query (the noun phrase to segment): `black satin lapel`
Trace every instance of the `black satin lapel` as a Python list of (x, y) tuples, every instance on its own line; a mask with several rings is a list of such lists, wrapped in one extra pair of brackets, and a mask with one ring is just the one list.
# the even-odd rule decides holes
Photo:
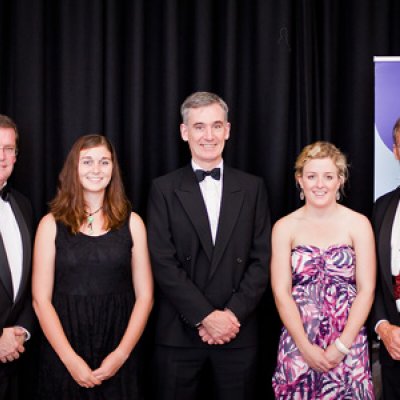
[(210, 279), (214, 273), (229, 242), (233, 233), (233, 230), (240, 212), (243, 203), (244, 195), (238, 183), (233, 178), (227, 168), (224, 172), (223, 192), (221, 202), (221, 208), (215, 245), (212, 262), (209, 275)]
[(196, 180), (193, 170), (190, 168), (185, 171), (181, 188), (175, 190), (176, 194), (180, 201), (188, 217), (191, 221), (198, 235), (199, 239), (206, 254), (210, 261), (211, 261), (213, 250), (212, 236), (205, 204), (201, 192), (198, 182)]
[(12, 301), (13, 299), (13, 289), (11, 272), (9, 264), (4, 245), (3, 240), (1, 234), (0, 235), (0, 261), (1, 265), (0, 270), (0, 278), (1, 282), (5, 288), (6, 292), (9, 296)]
[(16, 302), (22, 294), (24, 290), (23, 290), (29, 283), (29, 279), (31, 267), (30, 265), (31, 259), (31, 240), (27, 224), (26, 223), (21, 211), (15, 199), (11, 193), (10, 198), (10, 204), (17, 222), (20, 231), (22, 242), (23, 256), (23, 260), (21, 280), (18, 293), (15, 300)]
[(381, 269), (382, 277), (388, 288), (390, 288), (394, 299), (392, 280), (391, 267), (391, 237), (393, 224), (399, 200), (399, 195), (394, 195), (391, 200), (384, 215), (384, 217), (379, 234), (379, 238), (378, 243), (379, 247), (380, 261), (384, 269)]

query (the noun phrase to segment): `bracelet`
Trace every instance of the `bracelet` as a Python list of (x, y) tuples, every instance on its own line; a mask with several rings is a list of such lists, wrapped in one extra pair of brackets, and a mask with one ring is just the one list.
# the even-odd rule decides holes
[(338, 351), (346, 355), (350, 353), (350, 349), (345, 346), (342, 341), (338, 338), (337, 338), (334, 343)]

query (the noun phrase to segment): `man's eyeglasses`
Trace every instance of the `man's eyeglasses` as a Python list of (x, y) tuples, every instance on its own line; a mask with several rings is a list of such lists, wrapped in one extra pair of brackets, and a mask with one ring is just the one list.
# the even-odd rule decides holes
[(3, 146), (5, 147), (0, 147), (0, 151), (4, 151), (5, 154), (9, 156), (12, 156), (17, 154), (17, 150), (16, 147), (12, 146)]

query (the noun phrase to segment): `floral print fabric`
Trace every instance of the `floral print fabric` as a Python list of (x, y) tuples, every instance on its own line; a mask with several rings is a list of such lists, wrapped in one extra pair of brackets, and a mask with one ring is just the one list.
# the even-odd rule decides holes
[[(356, 295), (356, 284), (355, 279), (356, 257), (354, 249), (348, 245), (337, 245), (331, 246), (327, 249), (320, 249), (314, 246), (301, 245), (292, 249), (292, 275), (293, 279), (292, 294), (297, 305), (309, 340), (322, 348), (326, 348), (339, 337), (345, 326), (351, 307)], [(276, 399), (309, 400), (313, 399), (358, 400), (370, 400), (375, 398), (373, 388), (370, 370), (366, 329), (362, 328), (351, 347), (350, 352), (337, 367), (325, 373), (319, 373), (309, 368), (288, 332), (283, 328), (279, 344), (277, 365), (273, 378), (273, 386)]]

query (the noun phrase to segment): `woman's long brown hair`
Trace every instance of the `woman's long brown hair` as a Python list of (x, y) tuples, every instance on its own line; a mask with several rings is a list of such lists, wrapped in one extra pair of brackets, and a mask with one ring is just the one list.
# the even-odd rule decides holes
[(92, 148), (102, 146), (106, 147), (111, 154), (113, 166), (112, 175), (109, 185), (106, 187), (103, 208), (104, 220), (105, 220), (103, 228), (107, 230), (119, 228), (127, 218), (131, 209), (130, 203), (126, 196), (123, 184), (119, 165), (114, 147), (108, 139), (101, 135), (93, 134), (80, 137), (73, 145), (66, 159), (63, 167), (59, 175), (59, 179), (57, 193), (54, 199), (49, 203), (50, 211), (54, 216), (55, 220), (64, 223), (74, 235), (79, 232), (82, 225), (88, 216), (85, 213), (85, 205), (82, 186), (79, 179), (78, 170), (80, 151)]

